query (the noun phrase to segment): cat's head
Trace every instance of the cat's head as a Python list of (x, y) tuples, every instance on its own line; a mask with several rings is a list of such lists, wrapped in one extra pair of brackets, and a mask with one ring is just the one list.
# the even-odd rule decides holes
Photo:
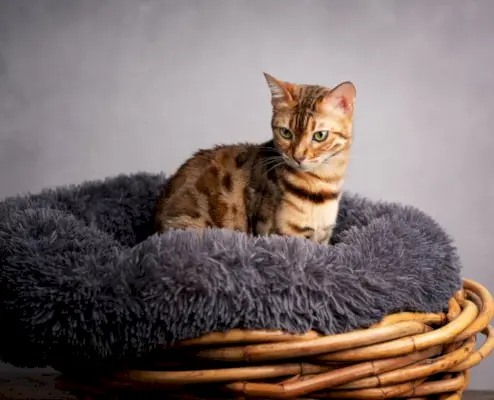
[(350, 82), (344, 82), (332, 89), (318, 85), (295, 84), (279, 80), (265, 73), (272, 97), (271, 101), (273, 109), (272, 124), (273, 135), (275, 146), (282, 155), (286, 163), (293, 167), (305, 170), (310, 170), (330, 165), (331, 161), (346, 156), (350, 146), (352, 137), (352, 123), (356, 91), (354, 85)]

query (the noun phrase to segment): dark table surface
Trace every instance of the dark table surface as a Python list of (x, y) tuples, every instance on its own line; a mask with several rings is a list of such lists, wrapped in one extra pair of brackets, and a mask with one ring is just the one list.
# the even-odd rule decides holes
[[(13, 372), (9, 371), (0, 371), (0, 400), (28, 400), (26, 399), (35, 400), (75, 400), (75, 398), (64, 392), (60, 391), (55, 388), (55, 380), (58, 375), (55, 371), (46, 369), (34, 370), (27, 369), (25, 370), (18, 370)], [(462, 399), (469, 400), (494, 400), (494, 392), (472, 392), (465, 393)]]

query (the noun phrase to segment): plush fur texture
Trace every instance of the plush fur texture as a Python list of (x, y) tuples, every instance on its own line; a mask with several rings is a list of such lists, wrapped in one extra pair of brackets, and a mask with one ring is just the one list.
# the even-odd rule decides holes
[(270, 328), (298, 332), (314, 329), (327, 334), (344, 332), (376, 322), (387, 314), (398, 311), (418, 311), (437, 312), (445, 309), (449, 298), (460, 286), (460, 263), (450, 238), (435, 221), (417, 209), (396, 204), (378, 203), (350, 194), (344, 194), (333, 245), (319, 245), (300, 238), (277, 237), (250, 237), (243, 233), (208, 229), (202, 239), (196, 232), (169, 231), (160, 236), (152, 233), (152, 216), (156, 198), (165, 176), (140, 173), (44, 191), (40, 194), (12, 197), (0, 202), (0, 359), (20, 366), (45, 366), (67, 359), (77, 362), (98, 364), (142, 356), (157, 346), (215, 331), (233, 328)]

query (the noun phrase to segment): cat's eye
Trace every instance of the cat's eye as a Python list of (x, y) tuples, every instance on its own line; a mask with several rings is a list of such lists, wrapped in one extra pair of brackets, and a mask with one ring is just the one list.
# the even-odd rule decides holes
[(293, 135), (292, 133), (289, 129), (283, 128), (279, 128), (279, 133), (281, 137), (288, 140), (292, 139)]
[(320, 142), (325, 141), (329, 134), (329, 131), (325, 130), (327, 131), (319, 131), (314, 133), (313, 138), (315, 141)]

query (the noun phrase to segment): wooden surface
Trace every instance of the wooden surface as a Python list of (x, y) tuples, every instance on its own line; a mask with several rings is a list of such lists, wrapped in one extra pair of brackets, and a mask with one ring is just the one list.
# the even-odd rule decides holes
[[(0, 376), (0, 400), (61, 400), (75, 400), (75, 398), (67, 394), (56, 389), (54, 385), (55, 380), (58, 375), (52, 371), (46, 370), (27, 370), (19, 372), (2, 372)], [(477, 392), (473, 391), (465, 393), (463, 400), (494, 400), (494, 392)]]
[(45, 399), (49, 400), (76, 399), (69, 395), (56, 389), (55, 386), (55, 380), (58, 374), (49, 370), (32, 370), (26, 369), (25, 371), (7, 372), (2, 372), (0, 376), (0, 400), (15, 399)]

